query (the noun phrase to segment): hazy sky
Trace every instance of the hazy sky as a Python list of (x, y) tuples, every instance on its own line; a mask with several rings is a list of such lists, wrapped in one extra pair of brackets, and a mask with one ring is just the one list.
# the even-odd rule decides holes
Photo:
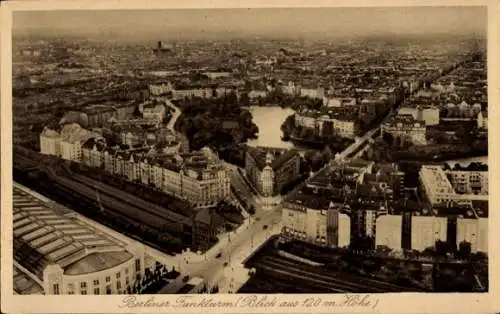
[(485, 7), (406, 7), (402, 8), (317, 8), (305, 9), (301, 8), (287, 9), (225, 9), (149, 11), (145, 10), (117, 11), (47, 11), (15, 12), (13, 22), (14, 34), (39, 33), (86, 35), (91, 36), (102, 34), (112, 35), (117, 38), (130, 38), (159, 37), (163, 39), (250, 36), (325, 37), (365, 35), (444, 33), (466, 34), (473, 33), (485, 34), (487, 27), (487, 11)]

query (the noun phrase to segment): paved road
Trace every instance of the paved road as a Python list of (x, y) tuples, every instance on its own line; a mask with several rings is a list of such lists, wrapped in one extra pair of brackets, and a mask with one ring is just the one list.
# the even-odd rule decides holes
[[(224, 263), (239, 265), (249, 256), (254, 252), (256, 248), (266, 241), (272, 234), (274, 234), (280, 230), (279, 225), (275, 225), (281, 218), (281, 207), (277, 207), (272, 210), (266, 212), (260, 215), (256, 215), (261, 219), (256, 220), (240, 233), (233, 236), (228, 244), (220, 251), (222, 257), (210, 259), (200, 267), (194, 270), (193, 271), (193, 275), (203, 277), (209, 282), (212, 282), (221, 272)], [(264, 229), (265, 225), (267, 225), (268, 229)]]
[[(271, 210), (258, 212), (249, 224), (248, 222), (239, 233), (232, 233), (228, 238), (221, 240), (219, 244), (202, 256), (200, 260), (183, 264), (180, 270), (182, 275), (166, 287), (159, 292), (161, 293), (176, 293), (184, 284), (183, 277), (187, 275), (190, 277), (202, 277), (209, 283), (217, 281), (224, 271), (224, 262), (228, 263), (229, 268), (231, 264), (239, 265), (273, 234), (279, 233), (280, 229), (281, 207), (276, 207)], [(219, 258), (215, 258), (218, 253), (222, 254)], [(265, 224), (269, 227), (264, 229)]]
[(181, 110), (172, 103), (171, 102), (171, 101), (165, 98), (161, 99), (164, 100), (167, 105), (168, 106), (174, 110), (174, 112), (172, 117), (170, 120), (167, 125), (167, 128), (171, 130), (174, 130), (174, 127), (177, 120), (181, 114)]

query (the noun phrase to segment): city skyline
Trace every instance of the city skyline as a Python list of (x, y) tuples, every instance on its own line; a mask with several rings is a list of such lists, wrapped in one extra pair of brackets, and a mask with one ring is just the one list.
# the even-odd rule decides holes
[[(491, 295), (491, 226), (489, 165), (491, 118), (492, 75), (488, 75), (495, 50), (485, 44), (492, 35), (491, 7), (371, 7), (212, 9), (147, 9), (14, 12), (10, 67), (12, 107), (12, 170), (8, 218), (13, 224), (6, 237), (12, 245), (7, 266), (7, 305), (23, 313), (20, 295), (73, 295), (118, 296), (139, 302), (146, 295), (154, 295), (158, 302), (189, 293), (183, 306), (216, 307), (220, 294), (225, 294), (229, 306), (254, 308), (266, 305), (290, 308), (288, 294), (297, 296), (296, 310), (322, 306), (340, 310), (337, 301), (330, 303), (327, 298), (376, 294), (377, 301), (411, 292), (430, 299), (418, 302), (421, 308), (440, 303), (433, 300), (451, 292), (464, 294), (452, 306), (470, 308), (467, 293), (474, 293), (472, 304), (485, 303)], [(376, 310), (405, 308), (409, 305), (387, 302)], [(365, 299), (353, 299), (352, 310), (364, 308)]]
[[(15, 12), (13, 20), (13, 35), (65, 35), (97, 37), (108, 39), (134, 41), (161, 38), (165, 40), (204, 39), (220, 39), (250, 37), (275, 37), (322, 39), (346, 37), (414, 35), (428, 34), (485, 35), (487, 19), (486, 7), (382, 7), (378, 8), (263, 8), (241, 9), (174, 9), (158, 11), (146, 10), (66, 11), (37, 11)], [(135, 27), (131, 27), (131, 20), (135, 23)]]

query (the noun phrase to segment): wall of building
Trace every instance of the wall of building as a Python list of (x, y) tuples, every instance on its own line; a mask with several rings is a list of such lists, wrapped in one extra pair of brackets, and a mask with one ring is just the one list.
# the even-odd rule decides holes
[(461, 218), (457, 218), (457, 247), (461, 242), (465, 241), (471, 243), (471, 252), (481, 252), (488, 253), (488, 218), (471, 219)]
[(436, 240), (447, 241), (447, 218), (443, 217), (427, 216), (413, 216), (411, 224), (411, 248), (415, 250), (422, 251), (430, 247), (435, 247)]
[(377, 218), (376, 223), (376, 233), (375, 242), (376, 246), (386, 246), (394, 250), (402, 250), (402, 215), (384, 215)]

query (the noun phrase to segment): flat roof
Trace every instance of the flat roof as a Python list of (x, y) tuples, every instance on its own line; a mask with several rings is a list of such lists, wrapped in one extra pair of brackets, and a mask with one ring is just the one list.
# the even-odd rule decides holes
[[(133, 254), (127, 251), (126, 244), (111, 236), (99, 230), (75, 216), (72, 211), (57, 204), (14, 182), (13, 193), (13, 227), (14, 239), (19, 245), (18, 249), (37, 252), (48, 264), (57, 264), (64, 270), (66, 275), (75, 275), (100, 271), (120, 264), (133, 257)], [(19, 257), (18, 263), (29, 271), (36, 270), (34, 274), (39, 277), (42, 275), (36, 265), (24, 265), (23, 252), (16, 252)]]

